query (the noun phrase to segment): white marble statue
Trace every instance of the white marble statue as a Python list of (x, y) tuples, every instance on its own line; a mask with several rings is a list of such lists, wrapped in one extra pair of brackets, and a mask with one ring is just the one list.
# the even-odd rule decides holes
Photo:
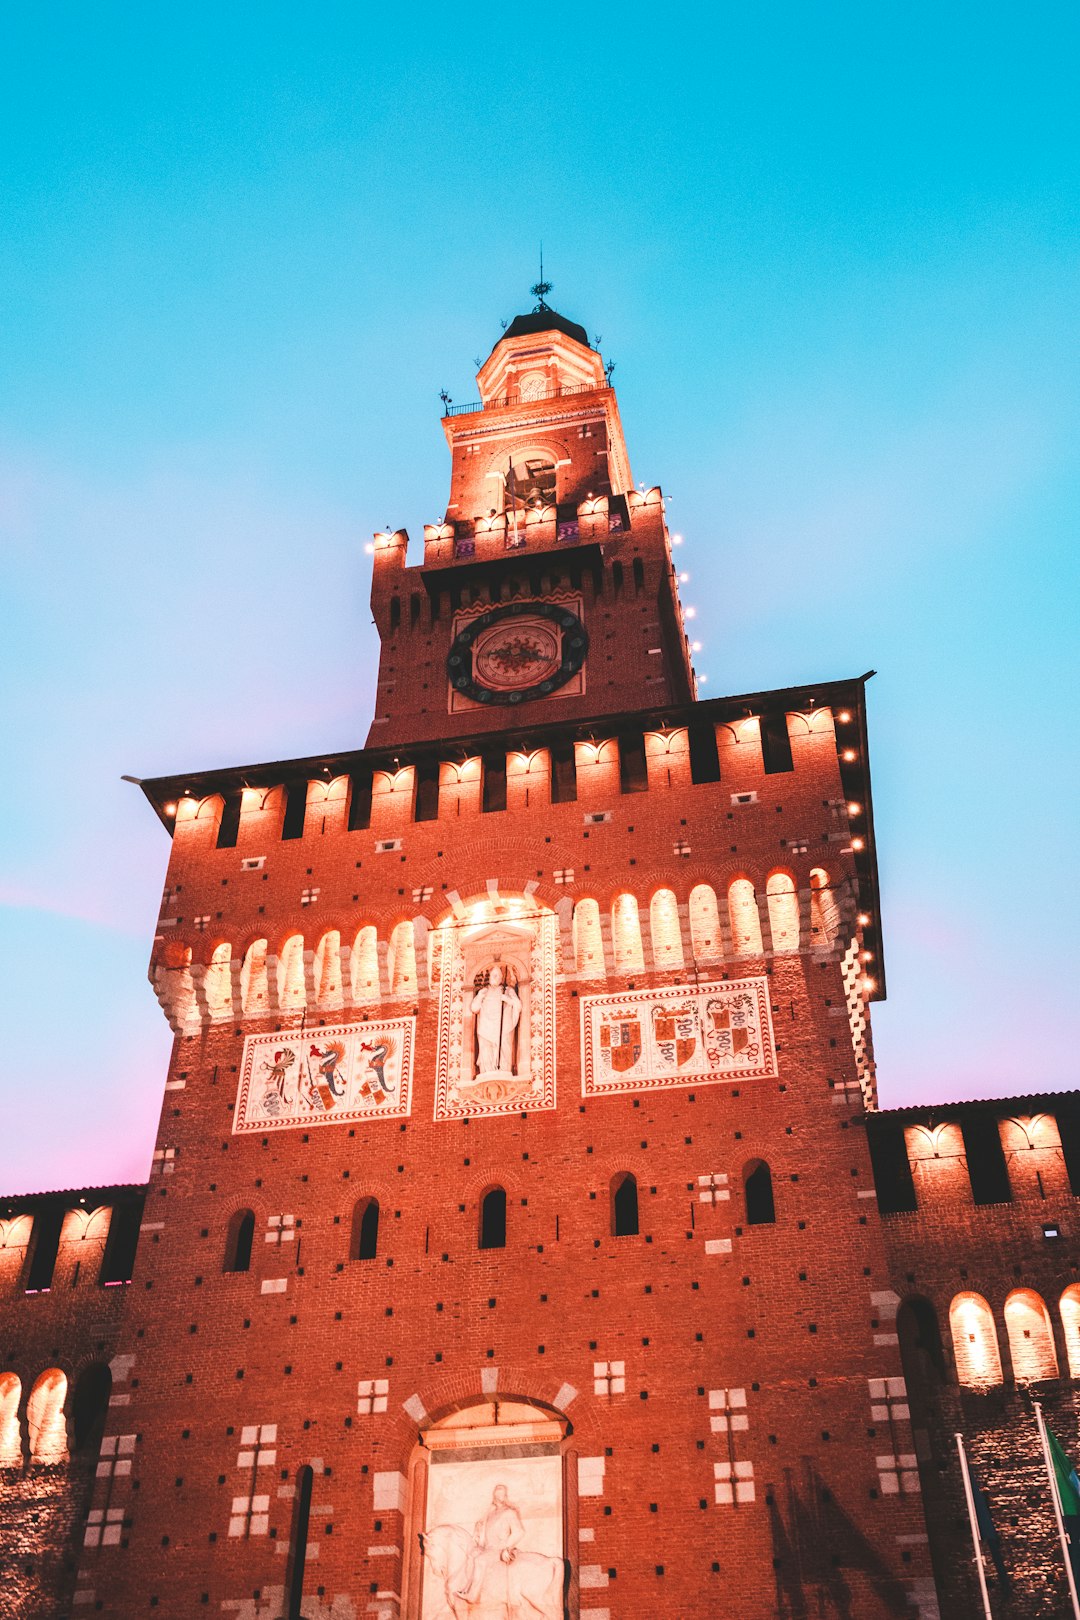
[(490, 969), (487, 984), (481, 987), (472, 997), (471, 1010), (476, 1019), (477, 1053), (476, 1074), (481, 1075), (497, 1072), (507, 1074), (513, 1071), (514, 1035), (521, 1013), (521, 1002), (516, 988), (504, 982), (501, 968), (497, 964)]

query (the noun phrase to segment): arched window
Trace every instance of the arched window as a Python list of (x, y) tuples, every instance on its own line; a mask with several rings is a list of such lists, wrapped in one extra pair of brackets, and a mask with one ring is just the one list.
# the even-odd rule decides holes
[(379, 968), (377, 934), (374, 925), (365, 925), (358, 931), (351, 953), (351, 977), (352, 999), (354, 1003), (377, 1002), (380, 998)]
[(401, 619), (401, 601), (399, 596), (395, 594), (391, 597), (390, 608), (390, 627), (391, 631), (395, 631), (400, 627)]
[(924, 1297), (912, 1296), (902, 1301), (897, 1314), (897, 1329), (905, 1375), (911, 1385), (917, 1376), (924, 1381), (929, 1373), (943, 1378), (945, 1370), (944, 1354), (937, 1314), (931, 1302)]
[(414, 933), (411, 921), (401, 921), (395, 927), (391, 935), (388, 952), (388, 967), (390, 983), (390, 995), (395, 998), (415, 995), (417, 987), (417, 977)]
[(767, 1163), (759, 1158), (749, 1162), (744, 1168), (743, 1175), (746, 1221), (748, 1225), (773, 1224), (776, 1218), (771, 1172)]
[(621, 596), (623, 591), (624, 579), (623, 565), (618, 561), (614, 561), (612, 568), (612, 575), (613, 593), (616, 597)]
[(267, 969), (267, 959), (268, 941), (264, 938), (255, 941), (248, 947), (241, 970), (241, 992), (243, 1012), (249, 1016), (257, 1016), (269, 1011), (269, 989)]
[(612, 935), (615, 971), (625, 973), (644, 971), (644, 964), (637, 899), (632, 893), (621, 893), (615, 897), (612, 909)]
[(1070, 1378), (1080, 1379), (1080, 1284), (1071, 1284), (1063, 1292), (1060, 1302), (1060, 1311), (1065, 1340)]
[(315, 975), (316, 997), (320, 1006), (329, 1009), (340, 1009), (344, 1001), (341, 970), (340, 933), (336, 930), (330, 930), (321, 937), (317, 947), (314, 965)]
[(613, 1236), (637, 1235), (639, 1231), (638, 1192), (636, 1178), (632, 1173), (624, 1172), (614, 1177), (610, 1183), (611, 1231)]
[(840, 909), (827, 871), (819, 867), (811, 870), (809, 877), (810, 889), (810, 912), (813, 941), (817, 946), (831, 945), (836, 938), (840, 928)]
[(352, 1227), (351, 1258), (361, 1260), (371, 1260), (377, 1257), (380, 1205), (373, 1196), (359, 1200), (354, 1207)]
[(504, 1248), (506, 1244), (506, 1193), (502, 1187), (495, 1187), (488, 1190), (481, 1198), (480, 1212), (479, 1248), (484, 1249)]
[(228, 1272), (246, 1272), (250, 1269), (255, 1220), (254, 1213), (250, 1210), (241, 1209), (234, 1212), (227, 1228), (226, 1244), (223, 1271)]
[(300, 1010), (306, 1006), (306, 995), (304, 953), (304, 937), (300, 934), (293, 934), (284, 941), (278, 961), (277, 973), (278, 991), (278, 1005), (281, 1010)]
[(67, 1432), (64, 1409), (68, 1386), (67, 1378), (60, 1369), (54, 1368), (43, 1372), (34, 1385), (27, 1408), (31, 1461), (43, 1464), (64, 1463), (68, 1459)]
[(168, 1003), (171, 1020), (177, 1029), (197, 1021), (198, 1014), (193, 977), (191, 972), (192, 948), (171, 941), (166, 947), (165, 958)]
[(635, 592), (635, 594), (640, 595), (644, 587), (644, 567), (642, 559), (638, 557), (633, 558), (632, 570)]
[(14, 1372), (0, 1373), (0, 1468), (19, 1467), (23, 1461), (22, 1440), (19, 1419), (19, 1408), (22, 1391), (21, 1381)]
[(577, 975), (584, 978), (603, 977), (605, 972), (604, 955), (598, 903), (594, 899), (585, 898), (575, 902), (572, 927), (575, 964)]
[(972, 1291), (955, 1295), (950, 1308), (950, 1325), (958, 1378), (961, 1384), (974, 1389), (987, 1389), (1003, 1382), (996, 1328), (989, 1305), (983, 1297)]
[(654, 894), (650, 903), (650, 927), (654, 962), (658, 970), (683, 968), (684, 961), (678, 905), (675, 894), (665, 887)]
[(692, 946), (695, 959), (703, 964), (722, 960), (722, 942), (717, 897), (711, 885), (701, 882), (692, 889), (689, 898), (689, 914)]
[(784, 872), (774, 872), (768, 878), (766, 888), (772, 946), (773, 953), (788, 954), (797, 952), (799, 948), (800, 934), (799, 904), (794, 882), (791, 876)]
[(288, 1565), (286, 1580), (287, 1596), (286, 1620), (302, 1620), (303, 1585), (305, 1572), (313, 1479), (313, 1468), (307, 1464), (298, 1470), (296, 1478), (296, 1492), (294, 1500), (292, 1533), (290, 1538)]
[(753, 956), (763, 954), (760, 921), (754, 887), (748, 878), (740, 878), (733, 881), (728, 892), (728, 906), (733, 949), (736, 956)]
[(231, 944), (224, 942), (215, 947), (204, 978), (204, 991), (209, 1015), (215, 1018), (226, 1018), (232, 1013)]
[(1023, 1384), (1058, 1378), (1058, 1366), (1049, 1316), (1041, 1296), (1033, 1290), (1019, 1289), (1009, 1293), (1004, 1306), (1004, 1315), (1015, 1381)]
[(105, 1424), (112, 1387), (112, 1376), (108, 1365), (97, 1363), (85, 1369), (76, 1383), (72, 1406), (72, 1415), (75, 1452), (97, 1454)]

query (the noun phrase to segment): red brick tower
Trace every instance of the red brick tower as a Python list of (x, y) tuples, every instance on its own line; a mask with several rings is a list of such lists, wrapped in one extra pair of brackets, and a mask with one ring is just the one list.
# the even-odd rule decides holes
[(405, 533), (376, 536), (372, 602), (383, 645), (376, 712), (366, 750), (145, 783), (174, 841), (150, 976), (177, 1035), (103, 1450), (132, 1464), (100, 1470), (79, 1561), (74, 1613), (409, 1620), (717, 1620), (822, 1613), (874, 1617), (938, 1614), (863, 1118), (874, 1088), (866, 1006), (882, 982), (862, 680), (697, 702), (660, 490), (633, 486), (615, 396), (585, 331), (542, 305), (510, 325), (479, 374), (481, 403), (446, 412), (453, 478), (445, 523), (426, 529), (423, 566), (407, 568)]

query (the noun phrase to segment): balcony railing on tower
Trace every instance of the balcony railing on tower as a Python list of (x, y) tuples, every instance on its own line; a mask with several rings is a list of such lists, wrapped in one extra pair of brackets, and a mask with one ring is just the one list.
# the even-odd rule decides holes
[(606, 382), (599, 384), (589, 383), (550, 389), (536, 394), (496, 397), (485, 402), (477, 401), (462, 405), (445, 404), (444, 416), (452, 417), (512, 406), (527, 405), (552, 399), (569, 397), (586, 393), (608, 391), (612, 385)]

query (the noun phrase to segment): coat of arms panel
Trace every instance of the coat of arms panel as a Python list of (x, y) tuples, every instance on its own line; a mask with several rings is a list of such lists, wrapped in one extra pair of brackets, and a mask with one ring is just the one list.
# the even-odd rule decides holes
[(246, 1037), (233, 1122), (233, 1134), (363, 1121), (379, 1117), (406, 1117), (410, 1114), (415, 1020), (405, 1017), (332, 1028), (259, 1034)]
[(775, 1078), (777, 1073), (767, 982), (762, 976), (737, 981), (648, 989), (582, 998), (582, 1092), (590, 1096), (738, 1079)]

